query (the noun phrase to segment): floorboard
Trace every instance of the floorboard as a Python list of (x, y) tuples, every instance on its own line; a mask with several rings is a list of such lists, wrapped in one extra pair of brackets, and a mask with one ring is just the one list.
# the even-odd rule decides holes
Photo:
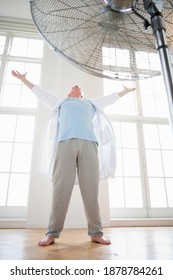
[(55, 244), (47, 247), (41, 247), (37, 246), (37, 242), (44, 236), (45, 230), (43, 229), (0, 229), (0, 259), (3, 260), (173, 260), (173, 227), (132, 227), (130, 228), (104, 228), (104, 235), (111, 239), (112, 244), (107, 246), (91, 242), (86, 229), (64, 229), (59, 239), (57, 239)]

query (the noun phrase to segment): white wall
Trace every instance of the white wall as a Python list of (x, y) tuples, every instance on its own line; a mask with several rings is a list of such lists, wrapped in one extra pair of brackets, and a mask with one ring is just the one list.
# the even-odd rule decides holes
[(31, 19), (30, 6), (30, 1), (28, 0), (0, 0), (0, 15), (6, 17), (26, 19)]

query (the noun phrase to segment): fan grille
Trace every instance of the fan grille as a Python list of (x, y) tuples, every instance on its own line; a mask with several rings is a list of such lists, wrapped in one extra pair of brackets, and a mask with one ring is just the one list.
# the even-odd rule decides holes
[[(145, 30), (143, 20), (132, 11), (127, 13), (118, 13), (109, 9), (106, 10), (106, 5), (103, 0), (90, 0), (86, 1), (72, 0), (59, 1), (53, 0), (33, 0), (31, 3), (31, 11), (33, 19), (38, 30), (44, 38), (54, 50), (56, 52), (61, 54), (69, 60), (74, 63), (82, 69), (88, 71), (92, 74), (102, 77), (124, 79), (137, 79), (160, 74), (160, 72), (151, 69), (149, 59), (145, 57), (142, 53), (156, 53), (155, 41), (151, 27)], [(163, 15), (167, 30), (166, 33), (168, 43), (173, 43), (173, 9), (171, 1), (163, 1), (164, 6)], [(150, 70), (147, 74), (141, 69), (136, 69), (136, 53), (138, 52), (140, 59), (144, 60)], [(142, 0), (138, 0), (136, 5), (135, 10), (146, 19), (150, 22), (150, 16), (144, 9)], [(120, 66), (117, 61), (118, 55), (115, 50), (120, 50), (124, 60), (128, 61), (127, 65)], [(104, 51), (110, 54), (109, 63), (104, 61)]]

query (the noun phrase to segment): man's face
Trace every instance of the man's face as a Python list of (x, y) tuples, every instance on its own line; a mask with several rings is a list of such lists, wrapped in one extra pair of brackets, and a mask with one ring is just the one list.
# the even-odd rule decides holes
[(72, 88), (68, 94), (68, 98), (82, 98), (82, 94), (81, 89), (77, 86), (79, 85), (76, 85), (73, 87)]

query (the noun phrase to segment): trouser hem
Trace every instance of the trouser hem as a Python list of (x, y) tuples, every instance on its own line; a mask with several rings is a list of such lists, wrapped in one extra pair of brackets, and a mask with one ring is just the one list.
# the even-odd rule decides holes
[(50, 236), (58, 239), (60, 235), (53, 234), (51, 233), (47, 233), (44, 235), (49, 236)]

